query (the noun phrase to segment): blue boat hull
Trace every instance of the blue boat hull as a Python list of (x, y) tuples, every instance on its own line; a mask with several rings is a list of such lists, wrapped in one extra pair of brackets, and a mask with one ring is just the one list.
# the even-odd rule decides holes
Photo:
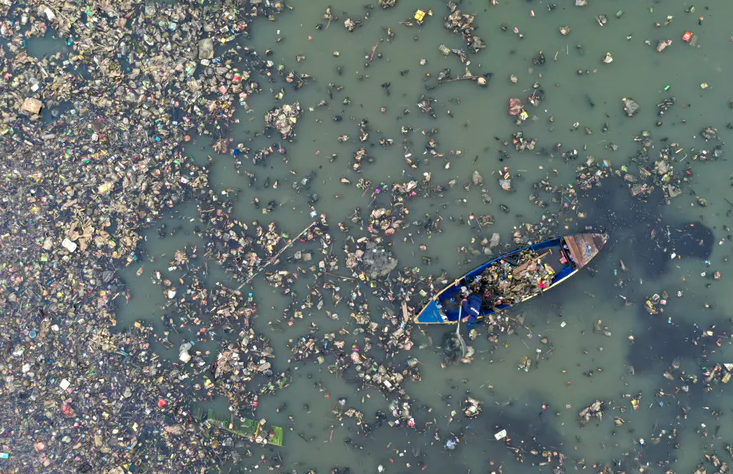
[(542, 253), (552, 249), (556, 255), (561, 256), (560, 248), (564, 244), (569, 247), (571, 258), (556, 271), (549, 286), (543, 290), (526, 296), (519, 301), (511, 305), (503, 304), (480, 314), (479, 319), (528, 300), (535, 296), (553, 288), (574, 275), (594, 257), (606, 243), (608, 237), (604, 234), (574, 234), (574, 235), (552, 238), (499, 256), (475, 268), (449, 285), (433, 297), (430, 301), (415, 318), (415, 322), (419, 324), (453, 324), (457, 322), (459, 315), (459, 308), (461, 300), (460, 289), (481, 275), (492, 263), (512, 256), (524, 250), (531, 250), (538, 253)]

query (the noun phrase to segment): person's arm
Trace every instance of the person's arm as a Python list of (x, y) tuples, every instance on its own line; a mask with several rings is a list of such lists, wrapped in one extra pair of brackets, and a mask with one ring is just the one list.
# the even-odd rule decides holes
[(470, 316), (470, 306), (467, 298), (464, 297), (461, 304), (462, 312), (461, 322), (466, 322)]

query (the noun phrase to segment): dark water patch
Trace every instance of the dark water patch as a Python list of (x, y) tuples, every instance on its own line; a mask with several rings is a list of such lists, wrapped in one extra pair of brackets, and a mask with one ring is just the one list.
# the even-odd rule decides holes
[(502, 430), (506, 430), (509, 442), (501, 441), (506, 444), (506, 450), (496, 449), (491, 449), (492, 459), (496, 462), (509, 462), (515, 459), (523, 459), (527, 462), (539, 462), (539, 458), (534, 455), (532, 451), (542, 452), (544, 450), (563, 451), (564, 442), (561, 434), (555, 427), (555, 417), (553, 408), (549, 406), (543, 409), (539, 394), (533, 395), (529, 394), (530, 402), (520, 404), (512, 404), (502, 408), (485, 408), (478, 419), (464, 424), (468, 426), (469, 430), (464, 430), (464, 434), (477, 442), (485, 443), (487, 439), (493, 439), (494, 434)]
[(658, 225), (660, 218), (658, 207), (662, 201), (662, 195), (658, 192), (653, 193), (646, 202), (635, 199), (630, 194), (624, 182), (618, 178), (609, 178), (603, 182), (602, 186), (592, 189), (581, 200), (582, 207), (586, 210), (589, 217), (589, 225), (609, 233), (610, 237), (607, 250), (619, 251), (623, 259), (641, 264), (643, 272), (648, 276), (658, 276), (663, 272), (664, 260), (657, 252), (646, 256), (641, 247), (648, 248), (648, 242), (652, 227)]
[(603, 186), (593, 189), (581, 199), (581, 203), (588, 212), (590, 226), (608, 232), (611, 236), (608, 247), (617, 251), (623, 260), (634, 263), (647, 278), (657, 278), (668, 272), (673, 253), (683, 258), (707, 259), (712, 251), (714, 236), (712, 230), (700, 222), (682, 223), (664, 223), (659, 212), (659, 207), (663, 202), (662, 192), (656, 191), (645, 201), (632, 197), (625, 183), (619, 178), (611, 178), (603, 182)]
[(662, 315), (650, 316), (640, 304), (637, 311), (638, 316), (646, 330), (641, 334), (636, 336), (627, 356), (627, 363), (635, 368), (635, 372), (640, 373), (656, 370), (661, 374), (666, 369), (676, 360), (694, 360), (697, 366), (704, 362), (711, 351), (717, 349), (717, 342), (731, 333), (732, 326), (730, 320), (719, 317), (706, 318), (709, 327), (715, 327), (715, 337), (707, 337), (704, 333), (704, 329), (696, 324), (686, 322), (678, 317), (670, 316), (676, 322), (671, 325), (665, 315), (669, 314), (669, 310)]
[(676, 435), (676, 427), (671, 425), (667, 425), (663, 433), (657, 426), (649, 439), (645, 438), (645, 444), (641, 451), (642, 457), (649, 461), (653, 462), (655, 466), (668, 468), (677, 462), (679, 453), (679, 441)]
[[(41, 117), (44, 123), (49, 124), (57, 121), (61, 117), (73, 109), (74, 109), (74, 105), (68, 101), (63, 101), (58, 103), (54, 106), (49, 108), (42, 109), (41, 113)], [(66, 127), (60, 127), (62, 130)]]
[(708, 259), (712, 251), (714, 236), (712, 230), (700, 222), (665, 224), (660, 221), (657, 221), (643, 229), (633, 229), (630, 244), (626, 248), (630, 255), (630, 261), (637, 263), (641, 262), (647, 264), (641, 267), (648, 277), (657, 277), (665, 274), (669, 271), (675, 255), (682, 258), (692, 258), (702, 260)]
[(620, 454), (617, 459), (613, 460), (605, 466), (606, 470), (600, 472), (612, 472), (616, 473), (637, 472), (663, 472), (665, 471), (651, 470), (649, 464), (651, 461), (646, 457), (643, 451), (636, 449), (631, 451), (627, 451)]
[(685, 258), (708, 259), (712, 251), (715, 238), (713, 230), (697, 220), (696, 222), (680, 224), (670, 229), (670, 240), (673, 250), (680, 256)]

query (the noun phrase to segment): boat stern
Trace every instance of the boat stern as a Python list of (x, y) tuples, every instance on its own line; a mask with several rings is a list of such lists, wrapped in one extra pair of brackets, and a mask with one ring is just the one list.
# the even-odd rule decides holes
[(446, 323), (447, 319), (443, 313), (439, 304), (434, 298), (425, 306), (415, 318), (415, 323), (420, 324), (442, 324)]

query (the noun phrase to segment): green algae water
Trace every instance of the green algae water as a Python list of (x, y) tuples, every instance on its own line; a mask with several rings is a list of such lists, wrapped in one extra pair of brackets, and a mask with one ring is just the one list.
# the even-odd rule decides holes
[[(247, 472), (260, 468), (260, 453), (282, 457), (281, 472), (322, 472), (348, 467), (354, 472), (546, 472), (559, 467), (604, 472), (693, 472), (708, 452), (727, 459), (724, 447), (733, 437), (730, 419), (731, 388), (721, 384), (709, 392), (694, 384), (687, 392), (662, 375), (676, 358), (688, 375), (716, 363), (733, 362), (729, 341), (732, 303), (729, 293), (730, 263), (731, 167), (726, 156), (710, 163), (693, 162), (692, 149), (712, 148), (698, 134), (706, 126), (717, 127), (721, 144), (729, 140), (732, 117), (729, 90), (732, 4), (720, 0), (695, 5), (685, 2), (591, 1), (583, 8), (568, 0), (552, 4), (536, 1), (463, 1), (457, 7), (476, 16), (475, 27), (488, 46), (463, 64), (455, 54), (444, 56), (438, 47), (464, 48), (463, 39), (442, 27), (447, 5), (400, 0), (394, 9), (383, 10), (372, 2), (296, 1), (273, 22), (254, 21), (250, 38), (239, 45), (312, 79), (300, 90), (255, 77), (266, 90), (238, 112), (239, 124), (230, 132), (234, 143), (244, 142), (254, 150), (280, 141), (287, 149), (287, 160), (276, 153), (257, 166), (212, 152), (205, 138), (186, 149), (188, 157), (204, 164), (211, 155), (210, 178), (215, 193), (236, 193), (236, 217), (245, 222), (276, 222), (292, 237), (313, 221), (306, 194), (318, 193), (315, 209), (328, 217), (338, 254), (349, 236), (335, 228), (359, 207), (367, 211), (374, 197), (354, 185), (362, 178), (375, 186), (426, 180), (446, 186), (445, 193), (409, 201), (410, 216), (440, 215), (444, 232), (427, 235), (414, 226), (398, 233), (390, 246), (404, 268), (420, 267), (420, 274), (459, 276), (490, 257), (458, 251), (498, 232), (506, 249), (514, 248), (509, 236), (522, 222), (552, 224), (563, 203), (548, 201), (544, 209), (532, 203), (533, 184), (545, 179), (557, 186), (574, 182), (576, 166), (591, 158), (619, 167), (640, 149), (633, 138), (648, 130), (659, 149), (666, 141), (684, 149), (677, 168), (693, 167), (693, 182), (669, 204), (633, 200), (620, 180), (606, 180), (584, 200), (584, 216), (557, 225), (566, 234), (601, 225), (611, 233), (609, 244), (587, 269), (553, 291), (511, 310), (527, 327), (490, 343), (485, 327), (479, 326), (474, 363), (441, 367), (440, 339), (450, 328), (413, 329), (414, 346), (408, 356), (419, 359), (421, 380), (405, 382), (417, 428), (391, 427), (387, 422), (365, 434), (352, 419), (337, 420), (332, 411), (340, 398), (372, 420), (378, 411), (388, 412), (392, 398), (326, 371), (326, 364), (290, 362), (289, 344), (317, 324), (317, 334), (357, 328), (348, 308), (329, 304), (288, 326), (283, 315), (291, 299), (257, 277), (247, 288), (261, 308), (253, 326), (272, 340), (275, 372), (291, 369), (291, 386), (260, 401), (255, 417), (286, 428), (283, 448), (258, 448), (255, 456), (221, 468), (225, 472)], [(207, 245), (196, 236), (196, 206), (184, 203), (165, 216), (165, 238), (158, 238), (157, 226), (147, 231), (142, 261), (123, 270), (133, 298), (119, 304), (118, 325), (121, 329), (140, 319), (151, 322), (162, 335), (163, 294), (148, 278), (155, 269), (177, 278), (165, 268), (177, 248)], [(712, 230), (712, 251), (703, 258), (692, 248), (688, 258), (671, 259), (672, 248), (650, 251), (648, 226), (655, 221), (678, 232), (692, 224)], [(264, 116), (271, 108), (297, 101), (304, 110), (292, 143), (261, 135)], [(526, 101), (536, 88), (545, 94), (538, 107), (527, 106), (529, 118), (518, 127), (506, 111), (510, 97)], [(597, 399), (606, 402), (604, 416), (580, 428), (577, 413)], [(437, 84), (438, 73), (448, 67), (452, 76), (493, 74), (485, 88), (470, 80)], [(466, 394), (482, 402), (483, 412), (475, 419), (465, 418), (459, 405)], [(155, 347), (161, 356), (177, 362), (179, 345), (189, 338), (184, 331), (170, 336), (173, 348)], [(537, 146), (520, 153), (503, 143), (519, 130)], [(647, 297), (668, 292), (663, 314), (650, 315), (643, 308)], [(239, 286), (211, 261), (207, 285)], [(481, 186), (469, 186), (474, 170), (481, 174), (492, 203), (482, 200)], [(353, 170), (353, 154), (362, 147), (374, 159)], [(498, 181), (507, 166), (513, 177), (513, 192), (503, 191)], [(623, 98), (633, 98), (641, 108), (632, 118), (623, 113)], [(660, 118), (655, 104), (673, 95), (677, 103)], [(297, 193), (291, 185), (314, 172), (308, 193)], [(215, 398), (201, 405), (227, 415), (227, 401)], [(342, 287), (350, 289), (359, 281), (341, 264)], [(217, 344), (197, 345), (208, 362), (216, 360)], [(481, 229), (468, 217), (491, 214), (495, 224)], [(435, 117), (420, 112), (421, 97), (430, 97)], [(380, 323), (384, 302), (373, 301), (371, 319)], [(276, 201), (274, 210), (265, 214), (251, 203)], [(430, 10), (421, 26), (411, 20), (417, 9)], [(363, 22), (353, 33), (344, 28), (346, 18)], [(361, 121), (368, 121), (370, 135), (360, 143)], [(525, 356), (533, 362), (528, 372), (517, 368)], [(425, 148), (431, 136), (436, 140), (435, 156)], [(659, 41), (673, 41), (662, 53), (655, 50)], [(329, 5), (337, 21), (322, 18)], [(686, 30), (694, 34), (691, 44), (681, 40)], [(361, 344), (364, 337), (346, 336), (349, 343)], [(493, 438), (503, 428), (510, 442)], [(276, 270), (293, 270), (296, 264), (282, 263)], [(311, 281), (295, 285), (303, 295)], [(575, 159), (564, 158), (562, 152), (577, 151)], [(561, 25), (572, 28), (567, 36), (558, 32)], [(603, 27), (597, 23), (599, 14), (609, 19)], [(393, 140), (392, 146), (380, 146), (379, 139)], [(444, 447), (452, 439), (459, 440), (454, 449)], [(707, 278), (720, 270), (721, 280)], [(354, 239), (366, 234), (356, 227)], [(610, 52), (614, 62), (601, 61)]]

